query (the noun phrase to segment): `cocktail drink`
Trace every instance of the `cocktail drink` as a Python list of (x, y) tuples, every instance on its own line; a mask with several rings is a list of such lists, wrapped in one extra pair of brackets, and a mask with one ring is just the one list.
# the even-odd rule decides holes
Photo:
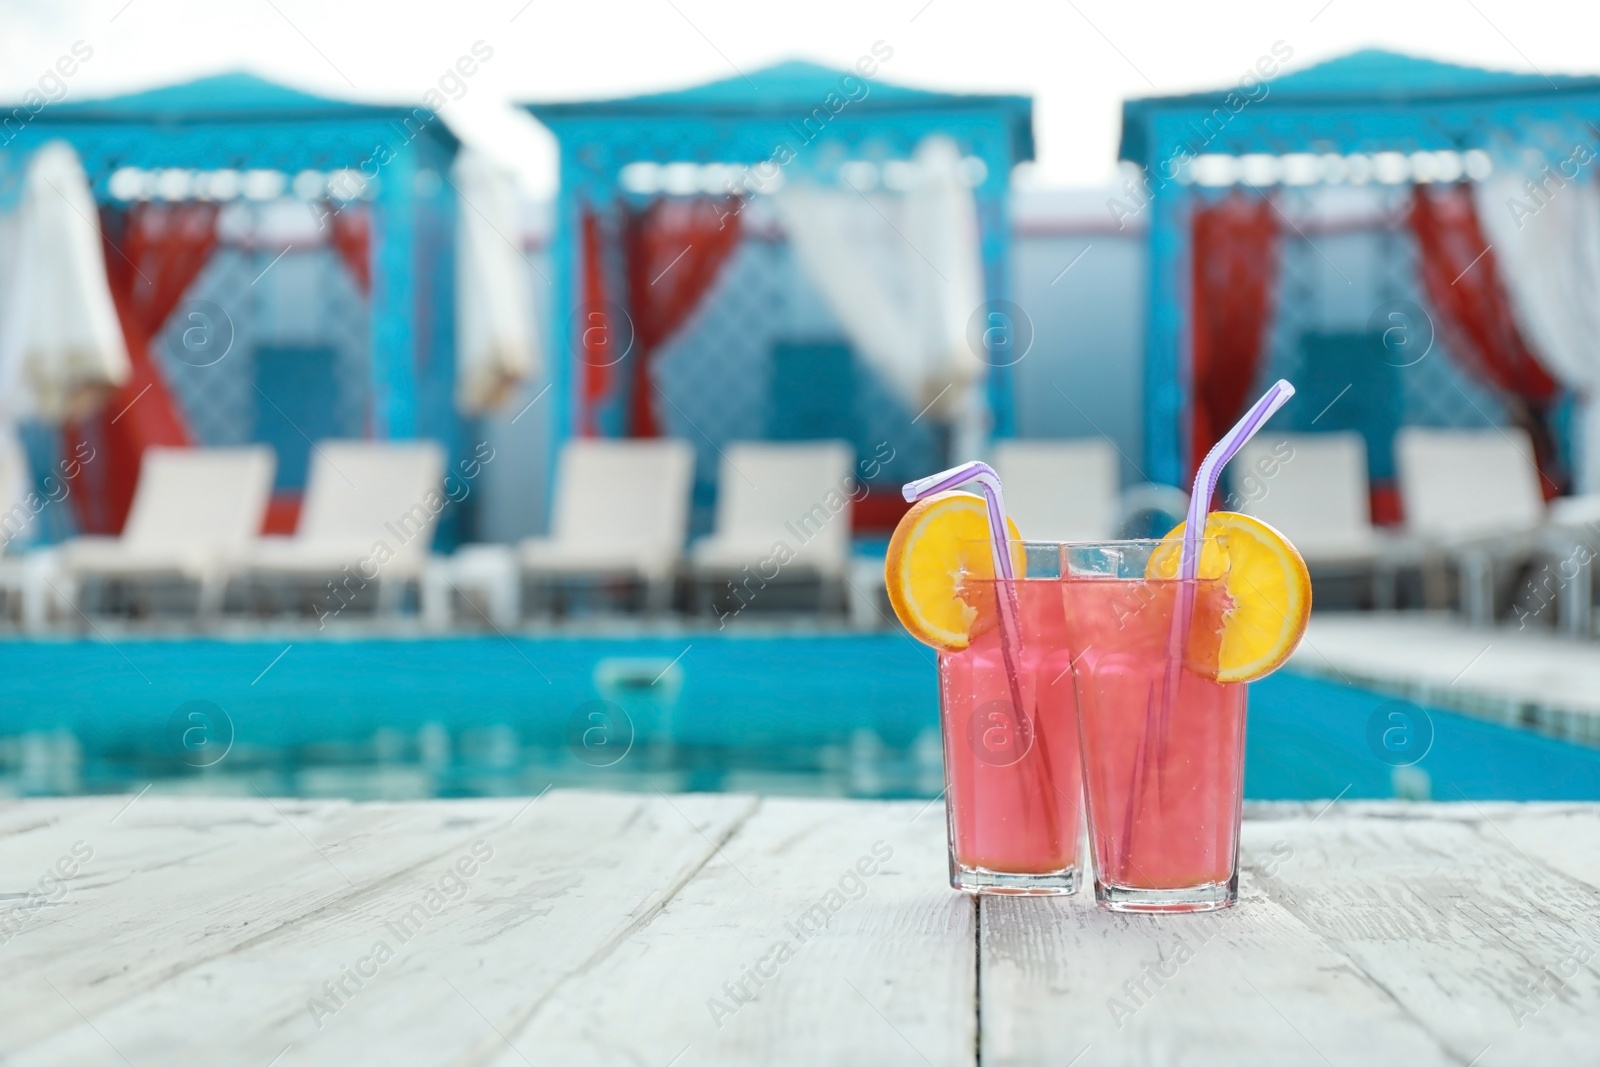
[[(1081, 832), (1081, 768), (1073, 683), (1058, 568), (1059, 545), (1028, 545), (1026, 576), (1009, 582), (970, 577), (963, 583), (966, 596), (979, 613), (967, 648), (939, 654), (940, 705), (947, 792), (951, 885), (967, 891), (1069, 893), (1076, 889)], [(1015, 597), (1019, 633), (1008, 642), (998, 619), (999, 596)]]
[(1198, 465), (1186, 520), (1161, 540), (1069, 545), (1063, 550), (1063, 612), (1074, 665), (1097, 902), (1113, 910), (1173, 912), (1214, 910), (1236, 903), (1238, 839), (1242, 804), (1247, 682), (1264, 677), (1283, 664), (1299, 644), (1309, 619), (1312, 589), (1305, 563), (1292, 544), (1272, 527), (1249, 515), (1208, 511), (1224, 467), (1295, 391), (1281, 379), (1256, 401)]
[[(899, 523), (886, 554), (885, 577), (891, 605), (912, 636), (937, 650), (951, 885), (966, 892), (1069, 893), (1077, 889), (1081, 813), (1081, 765), (1061, 595), (1060, 544), (1024, 544), (1005, 514), (998, 480), (988, 467), (974, 462), (908, 486), (907, 497), (918, 501)], [(949, 490), (970, 480), (980, 484), (984, 496)]]
[[(1079, 798), (1086, 793), (1097, 902), (1116, 911), (1206, 911), (1236, 902), (1247, 683), (1280, 667), (1299, 644), (1310, 614), (1311, 588), (1304, 560), (1282, 534), (1249, 515), (1208, 511), (1224, 465), (1295, 392), (1280, 379), (1200, 462), (1186, 520), (1161, 540), (1071, 544), (1024, 541), (1007, 515), (997, 474), (976, 461), (906, 484), (902, 493), (914, 504), (897, 526), (886, 553), (884, 582), (896, 614), (913, 637), (938, 650), (952, 886), (970, 892), (1071, 892), (1077, 885)], [(976, 484), (982, 496), (956, 490)]]
[(1073, 659), (1097, 900), (1124, 910), (1195, 911), (1227, 906), (1236, 899), (1246, 708), (1246, 684), (1220, 680), (1224, 623), (1233, 606), (1224, 572), (1188, 581), (1147, 575), (1151, 558), (1162, 551), (1161, 542), (1118, 542), (1069, 546), (1061, 589), (1066, 643)]

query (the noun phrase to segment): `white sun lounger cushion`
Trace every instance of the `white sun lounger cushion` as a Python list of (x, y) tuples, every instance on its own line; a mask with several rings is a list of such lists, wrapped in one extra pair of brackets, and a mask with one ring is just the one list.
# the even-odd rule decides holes
[(1361, 434), (1341, 431), (1316, 434), (1262, 434), (1246, 444), (1228, 468), (1229, 488), (1221, 507), (1257, 517), (1281, 531), (1300, 551), (1309, 564), (1361, 563), (1373, 560), (1391, 541), (1376, 531), (1371, 523), (1367, 451)]
[(1119, 496), (1118, 456), (1113, 445), (1101, 438), (1003, 441), (994, 448), (994, 466), (1004, 485), (1006, 507), (1024, 539), (1036, 540), (1085, 541), (1109, 539), (1115, 535)]
[(1546, 514), (1530, 441), (1523, 431), (1509, 427), (1478, 430), (1447, 430), (1407, 427), (1396, 435), (1396, 458), (1407, 529), (1422, 537), (1447, 544), (1497, 536), (1524, 534), (1539, 527)]
[(560, 453), (550, 537), (526, 540), (521, 547), (522, 565), (530, 571), (555, 573), (622, 573), (658, 580), (670, 572), (680, 558), (687, 535), (694, 463), (694, 451), (687, 442), (674, 439), (644, 440), (580, 440), (569, 442)]
[(324, 441), (314, 447), (304, 500), (295, 533), (289, 537), (264, 538), (256, 544), (251, 562), (254, 569), (293, 573), (320, 574), (367, 561), (364, 572), (377, 567), (383, 574), (415, 576), (425, 558), (446, 499), (443, 486), (444, 460), (443, 449), (433, 441)]
[(60, 557), (63, 567), (76, 572), (134, 574), (173, 571), (194, 574), (238, 557), (260, 531), (272, 486), (276, 458), (268, 447), (252, 446), (232, 448), (187, 448), (151, 447), (144, 452), (133, 502), (120, 537), (82, 537), (63, 544)]
[(853, 447), (842, 441), (788, 443), (741, 442), (728, 445), (719, 476), (715, 534), (696, 544), (693, 556), (698, 568), (721, 572), (766, 565), (799, 568), (833, 577), (843, 576), (850, 556)]

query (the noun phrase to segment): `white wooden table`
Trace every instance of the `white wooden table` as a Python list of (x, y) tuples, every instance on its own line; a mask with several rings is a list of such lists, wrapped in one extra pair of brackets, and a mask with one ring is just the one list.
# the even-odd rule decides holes
[(0, 809), (0, 1062), (19, 1065), (580, 1064), (1076, 1064), (1511, 1064), (1600, 1062), (1600, 806), (1572, 805), (1292, 805), (1250, 809), (1240, 906), (1220, 916), (1112, 917), (1084, 899), (965, 898), (946, 889), (942, 810), (938, 805), (761, 799), (745, 796), (552, 792), (539, 799), (382, 804), (141, 796), (11, 801)]

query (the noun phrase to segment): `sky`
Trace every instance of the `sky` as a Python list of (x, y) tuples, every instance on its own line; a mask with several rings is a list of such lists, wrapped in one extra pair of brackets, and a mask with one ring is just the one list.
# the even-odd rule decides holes
[(1600, 73), (1600, 5), (1494, 0), (1313, 0), (1170, 2), (1166, 0), (742, 0), (487, 0), (359, 2), (324, 0), (0, 0), (0, 96), (15, 100), (80, 40), (94, 52), (67, 83), (70, 98), (83, 99), (241, 68), (324, 95), (387, 101), (417, 101), (475, 47), (493, 52), (441, 114), (467, 140), (516, 169), (530, 195), (548, 196), (555, 183), (555, 143), (532, 119), (508, 106), (515, 101), (597, 98), (686, 85), (748, 73), (790, 57), (846, 67), (881, 40), (895, 51), (880, 77), (918, 87), (1032, 94), (1039, 161), (1023, 179), (1033, 186), (1091, 188), (1113, 184), (1121, 102), (1126, 98), (1208, 88), (1233, 83), (1278, 41), (1292, 51), (1286, 73), (1360, 47), (1384, 47), (1456, 62), (1531, 73)]

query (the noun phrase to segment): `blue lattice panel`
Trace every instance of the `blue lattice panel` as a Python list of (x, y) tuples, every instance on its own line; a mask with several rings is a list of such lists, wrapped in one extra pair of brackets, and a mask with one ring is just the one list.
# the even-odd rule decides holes
[[(1431, 323), (1432, 314), (1418, 278), (1416, 241), (1399, 222), (1409, 187), (1369, 191), (1369, 195), (1389, 198), (1383, 214), (1397, 224), (1324, 233), (1314, 228), (1302, 233), (1286, 227), (1280, 248), (1280, 276), (1267, 356), (1257, 376), (1257, 392), (1282, 376), (1301, 389), (1282, 416), (1286, 428), (1304, 432), (1345, 428), (1361, 430), (1370, 439), (1404, 425), (1469, 428), (1506, 424), (1505, 408), (1493, 391), (1466, 375), (1449, 353), (1448, 344)], [(1396, 322), (1403, 322), (1417, 344), (1427, 346), (1414, 362), (1379, 344), (1358, 344), (1356, 334), (1371, 337)], [(1327, 190), (1297, 190), (1285, 204), (1286, 215), (1303, 218), (1313, 196), (1326, 195)], [(1422, 312), (1391, 321), (1383, 309), (1406, 307)], [(1374, 454), (1374, 477), (1387, 477), (1379, 454)], [(1360, 395), (1382, 390), (1394, 391), (1392, 399)], [(1341, 358), (1349, 362), (1345, 369), (1333, 365)], [(1342, 345), (1342, 358), (1332, 350)]]
[(253, 255), (237, 248), (218, 248), (154, 340), (150, 351), (197, 444), (209, 446), (239, 445), (253, 441), (255, 407), (252, 360), (257, 318), (250, 282), (260, 267), (255, 265)]
[[(256, 387), (263, 386), (275, 404), (301, 406), (300, 389), (314, 390), (318, 416), (301, 428), (309, 438), (366, 436), (370, 373), (368, 304), (340, 260), (329, 250), (291, 251), (275, 262), (275, 249), (218, 248), (152, 344), (152, 352), (197, 444), (216, 446), (279, 441), (263, 423), (263, 416), (274, 412)], [(256, 365), (262, 351), (303, 350), (323, 352), (313, 376), (297, 370), (292, 381)], [(296, 433), (286, 446), (304, 448), (305, 438)], [(289, 468), (304, 467), (290, 459)]]
[[(874, 455), (883, 442), (894, 448), (895, 457), (879, 474), (879, 484), (898, 483), (926, 473), (939, 464), (939, 443), (928, 419), (913, 423), (916, 414), (891, 393), (880, 377), (851, 350), (839, 325), (805, 275), (786, 242), (762, 236), (745, 239), (689, 321), (661, 353), (655, 365), (655, 381), (660, 390), (658, 410), (668, 431), (693, 443), (697, 451), (695, 530), (709, 530), (722, 449), (731, 441), (839, 436), (852, 442), (861, 456)], [(814, 372), (823, 381), (807, 380), (806, 352), (816, 357)], [(817, 407), (831, 402), (837, 410), (820, 418)]]

